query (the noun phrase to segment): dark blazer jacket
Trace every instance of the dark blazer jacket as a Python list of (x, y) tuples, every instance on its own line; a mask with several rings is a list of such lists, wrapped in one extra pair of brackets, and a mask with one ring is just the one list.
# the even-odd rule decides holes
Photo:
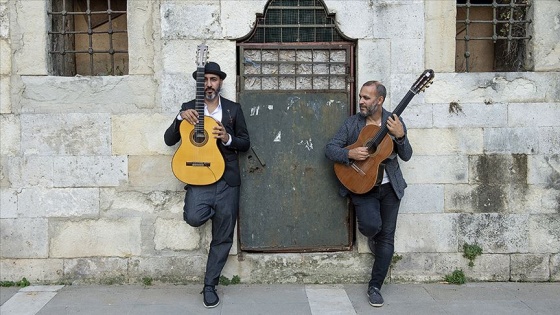
[[(225, 162), (225, 170), (223, 176), (224, 179), (229, 186), (239, 186), (241, 182), (240, 170), (238, 158), (238, 151), (245, 152), (250, 148), (250, 140), (244, 116), (240, 104), (229, 100), (220, 96), (220, 100), (222, 108), (222, 123), (232, 138), (231, 144), (227, 147), (220, 141), (218, 141), (218, 147), (224, 158)], [(179, 129), (181, 121), (175, 117), (174, 121), (165, 132), (164, 137), (164, 141), (168, 146), (172, 146), (181, 140), (180, 129)], [(188, 109), (195, 109), (196, 100), (192, 100), (182, 104), (181, 111)]]
[[(350, 161), (348, 157), (348, 150), (346, 147), (356, 142), (359, 136), (360, 132), (366, 124), (366, 119), (359, 114), (348, 117), (333, 138), (327, 143), (325, 153), (326, 157), (335, 162), (349, 165)], [(401, 199), (404, 195), (404, 191), (407, 185), (399, 166), (397, 157), (390, 157), (385, 162), (385, 168), (391, 184), (398, 198)], [(404, 161), (408, 161), (411, 157), (413, 152), (411, 145), (406, 134), (406, 127), (402, 118), (401, 119), (405, 132), (405, 139), (398, 141), (393, 138), (397, 155)], [(388, 117), (392, 114), (383, 108), (382, 121), (382, 125), (386, 124)], [(345, 196), (350, 192), (341, 184), (340, 191), (341, 196)]]

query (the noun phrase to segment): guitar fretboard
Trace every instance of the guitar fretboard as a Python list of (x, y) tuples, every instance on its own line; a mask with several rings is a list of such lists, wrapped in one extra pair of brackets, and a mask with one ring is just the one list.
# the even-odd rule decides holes
[(195, 133), (195, 139), (204, 139), (204, 95), (205, 90), (204, 83), (205, 77), (204, 79), (205, 67), (197, 67), (196, 82), (196, 100), (195, 109), (198, 113), (199, 121), (194, 127)]

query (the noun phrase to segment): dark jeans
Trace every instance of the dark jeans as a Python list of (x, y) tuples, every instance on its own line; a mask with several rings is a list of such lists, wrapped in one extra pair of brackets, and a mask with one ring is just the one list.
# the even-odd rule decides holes
[(190, 226), (197, 227), (202, 225), (210, 219), (212, 220), (212, 237), (207, 262), (204, 283), (206, 285), (217, 285), (223, 268), (226, 262), (233, 243), (234, 228), (236, 223), (239, 205), (239, 195), (240, 187), (230, 187), (227, 183), (222, 179), (213, 184), (204, 186), (188, 186), (185, 198), (184, 213), (184, 219)]
[(400, 201), (396, 195), (390, 183), (375, 187), (370, 192), (363, 194), (351, 194), (351, 199), (355, 209), (359, 231), (368, 238), (373, 237), (375, 244), (375, 260), (372, 269), (369, 285), (380, 289), (388, 272), (394, 251), (394, 238)]

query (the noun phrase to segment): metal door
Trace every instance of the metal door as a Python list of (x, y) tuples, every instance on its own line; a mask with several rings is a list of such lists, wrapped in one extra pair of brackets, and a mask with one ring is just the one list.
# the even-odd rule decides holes
[[(347, 250), (351, 248), (353, 237), (353, 216), (348, 207), (347, 200), (338, 194), (338, 183), (333, 171), (333, 164), (324, 155), (325, 144), (334, 134), (351, 111), (348, 79), (350, 46), (335, 45), (332, 49), (324, 46), (297, 50), (275, 50), (270, 47), (255, 50), (245, 46), (241, 51), (244, 63), (240, 72), (245, 75), (240, 79), (239, 99), (246, 117), (253, 148), (241, 156), (242, 181), (239, 220), (239, 238), (241, 250), (249, 251), (289, 252)], [(282, 55), (298, 56), (313, 70), (305, 74), (301, 67), (301, 61), (282, 63)], [(334, 56), (344, 50), (342, 61), (337, 63)], [(317, 70), (317, 65), (329, 63), (328, 70)], [(270, 73), (263, 73), (272, 63), (275, 70)], [(300, 90), (301, 84), (308, 84), (308, 88)], [(289, 70), (281, 69), (283, 65), (289, 65)], [(329, 58), (319, 58), (320, 55), (329, 55)], [(312, 89), (324, 84), (322, 89)], [(307, 53), (311, 58), (302, 58)], [(340, 88), (334, 88), (338, 83)]]

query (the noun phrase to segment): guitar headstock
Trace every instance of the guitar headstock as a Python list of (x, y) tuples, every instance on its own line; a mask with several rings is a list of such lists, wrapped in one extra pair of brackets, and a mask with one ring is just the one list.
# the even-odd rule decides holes
[(201, 44), (197, 46), (197, 62), (196, 60), (197, 67), (205, 67), (208, 57), (208, 46), (204, 44)]
[(434, 71), (431, 69), (426, 69), (420, 76), (412, 86), (410, 90), (415, 94), (422, 92), (427, 88), (428, 88), (433, 81), (435, 74), (434, 76)]

